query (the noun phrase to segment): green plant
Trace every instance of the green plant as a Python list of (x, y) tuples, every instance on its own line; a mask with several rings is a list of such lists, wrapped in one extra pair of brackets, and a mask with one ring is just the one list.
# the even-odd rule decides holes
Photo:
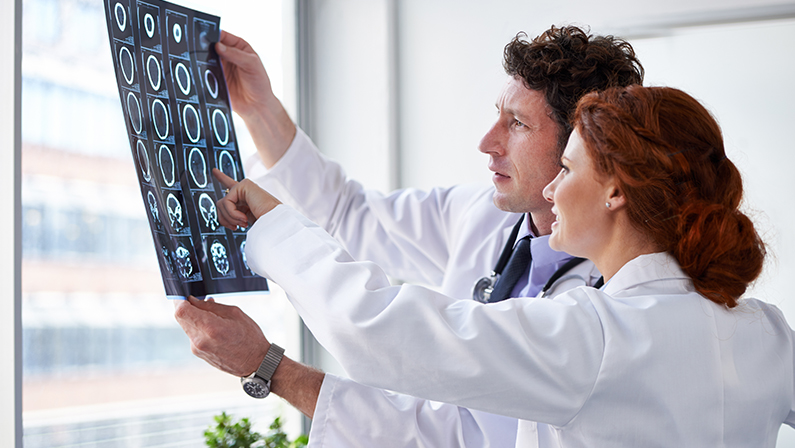
[(307, 435), (301, 435), (291, 442), (283, 431), (280, 417), (276, 418), (270, 426), (269, 431), (264, 437), (251, 429), (251, 422), (247, 417), (234, 422), (232, 416), (223, 413), (214, 417), (216, 425), (209, 427), (204, 433), (206, 445), (211, 448), (304, 448), (308, 443)]

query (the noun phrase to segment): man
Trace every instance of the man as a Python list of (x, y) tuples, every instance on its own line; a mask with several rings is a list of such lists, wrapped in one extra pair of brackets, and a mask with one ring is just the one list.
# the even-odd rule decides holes
[[(472, 299), (474, 282), (494, 271), (508, 272), (508, 265), (494, 270), (505, 245), (509, 256), (515, 238), (521, 242), (527, 235), (533, 262), (520, 265), (518, 279), (508, 287), (501, 277), (492, 291), (506, 297), (552, 295), (582, 284), (594, 285), (599, 276), (590, 263), (581, 263), (555, 285), (547, 288), (547, 280), (573, 257), (550, 250), (546, 242), (553, 216), (540, 191), (558, 172), (558, 161), (570, 133), (569, 116), (579, 98), (591, 90), (642, 82), (642, 70), (629, 44), (612, 38), (592, 37), (576, 27), (552, 28), (530, 42), (521, 33), (506, 46), (504, 64), (509, 79), (497, 103), (498, 119), (481, 141), (480, 150), (489, 155), (494, 187), (485, 189), (466, 185), (426, 192), (403, 190), (384, 196), (347, 179), (341, 168), (323, 157), (301, 131), (296, 129), (270, 89), (267, 74), (250, 46), (234, 36), (223, 34), (217, 49), (223, 59), (234, 109), (243, 117), (257, 145), (259, 157), (247, 165), (248, 176), (284, 202), (290, 204), (339, 239), (356, 259), (374, 261), (393, 277), (437, 286), (442, 293), (460, 299)], [(507, 446), (545, 437), (543, 427), (536, 433), (517, 434), (517, 420), (372, 389), (313, 370), (284, 358), (272, 378), (273, 391), (315, 418), (309, 442), (337, 446)], [(255, 324), (236, 308), (193, 300), (178, 305), (176, 317), (192, 340), (194, 353), (221, 369), (240, 377), (256, 371), (270, 345)], [(515, 225), (519, 217), (525, 215), (524, 223)], [(518, 233), (509, 238), (514, 225)]]

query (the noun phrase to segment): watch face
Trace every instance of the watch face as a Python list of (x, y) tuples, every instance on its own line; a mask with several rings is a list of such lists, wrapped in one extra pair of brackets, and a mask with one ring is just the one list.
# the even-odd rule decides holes
[(260, 378), (256, 377), (252, 378), (242, 378), (242, 386), (245, 392), (249, 395), (255, 398), (265, 398), (270, 392), (269, 384)]

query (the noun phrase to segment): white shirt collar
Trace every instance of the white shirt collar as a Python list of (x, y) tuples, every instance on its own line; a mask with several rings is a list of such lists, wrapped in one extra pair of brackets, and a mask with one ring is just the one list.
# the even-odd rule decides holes
[[(675, 280), (682, 283), (681, 292), (693, 291), (692, 281), (688, 275), (684, 273), (675, 258), (666, 252), (641, 255), (631, 260), (622, 267), (617, 272), (604, 287), (604, 292), (612, 296), (616, 295), (621, 292), (630, 290), (638, 286), (657, 281), (666, 280)], [(666, 285), (669, 289), (672, 285)]]

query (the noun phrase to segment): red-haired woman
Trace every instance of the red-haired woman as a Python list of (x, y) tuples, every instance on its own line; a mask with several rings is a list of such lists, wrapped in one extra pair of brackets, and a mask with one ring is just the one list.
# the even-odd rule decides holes
[(587, 95), (579, 104), (573, 123), (575, 128), (562, 158), (560, 175), (544, 190), (557, 218), (550, 241), (551, 247), (593, 260), (607, 281), (602, 289), (581, 287), (552, 299), (520, 298), (487, 305), (421, 292), (413, 285), (392, 286), (375, 264), (353, 261), (335, 240), (294, 211), (278, 203), (247, 181), (234, 187), (220, 208), (226, 225), (246, 224), (229, 219), (233, 199), (259, 219), (248, 233), (248, 265), (283, 286), (306, 323), (355, 380), (379, 387), (522, 419), (516, 446), (611, 447), (774, 447), (781, 423), (795, 425), (795, 337), (778, 308), (741, 295), (762, 270), (765, 249), (751, 222), (738, 208), (742, 198), (741, 176), (724, 151), (720, 129), (710, 114), (695, 99), (676, 89), (634, 86)]

